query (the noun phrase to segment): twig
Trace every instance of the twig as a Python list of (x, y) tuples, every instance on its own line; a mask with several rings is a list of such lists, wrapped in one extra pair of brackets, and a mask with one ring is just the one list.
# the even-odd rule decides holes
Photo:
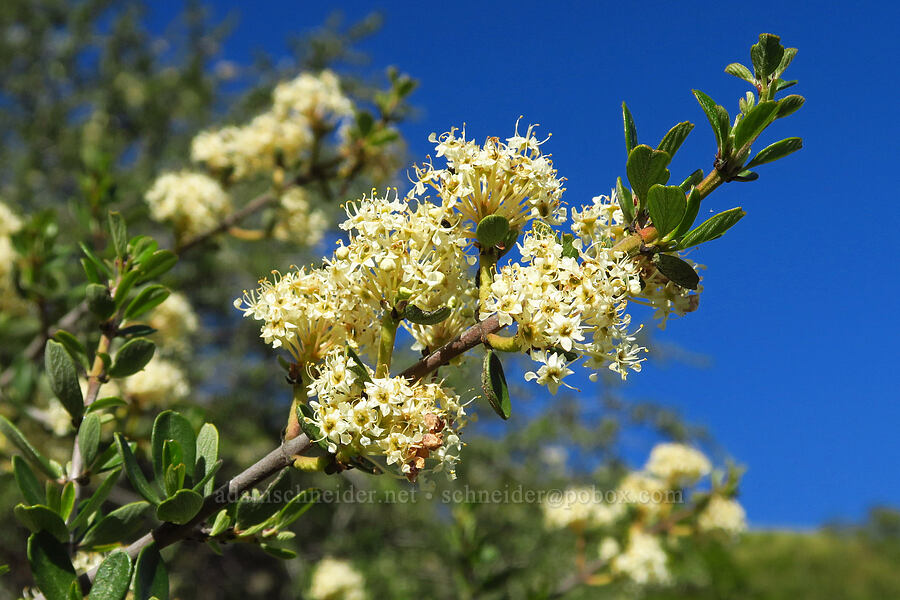
[[(250, 489), (292, 464), (294, 455), (300, 454), (307, 450), (312, 443), (305, 434), (299, 437), (286, 441), (253, 465), (234, 477), (207, 496), (201, 509), (195, 517), (186, 524), (178, 525), (171, 523), (164, 523), (128, 546), (126, 551), (132, 559), (136, 559), (141, 550), (155, 542), (157, 547), (161, 549), (193, 535), (198, 525), (221, 509), (236, 501), (242, 493)], [(97, 571), (95, 567), (82, 576), (82, 586), (87, 593)]]
[(484, 342), (487, 335), (491, 333), (495, 333), (501, 329), (498, 316), (496, 314), (484, 320), (473, 325), (454, 339), (403, 371), (401, 375), (413, 381), (420, 379), (431, 372), (472, 348)]
[(176, 253), (180, 255), (210, 238), (227, 230), (249, 216), (267, 206), (277, 201), (278, 197), (270, 191), (255, 198), (240, 209), (228, 215), (213, 228), (205, 232), (190, 238), (177, 246)]

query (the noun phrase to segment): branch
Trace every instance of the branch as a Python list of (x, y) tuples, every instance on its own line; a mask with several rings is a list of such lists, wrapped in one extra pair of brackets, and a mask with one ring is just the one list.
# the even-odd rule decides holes
[(418, 380), (472, 348), (484, 342), (488, 334), (495, 333), (501, 329), (498, 316), (494, 314), (483, 321), (474, 324), (454, 339), (403, 371), (401, 375), (412, 381)]
[(205, 232), (192, 237), (177, 246), (176, 253), (181, 255), (186, 251), (200, 244), (206, 240), (214, 236), (227, 230), (249, 216), (267, 206), (277, 201), (278, 197), (270, 191), (255, 198), (240, 209), (226, 216), (213, 228)]
[[(236, 501), (242, 493), (252, 488), (293, 463), (294, 456), (307, 450), (312, 443), (305, 434), (299, 437), (286, 441), (253, 465), (234, 477), (207, 496), (201, 509), (191, 521), (183, 525), (164, 523), (128, 546), (126, 551), (133, 560), (139, 555), (140, 551), (154, 542), (161, 549), (193, 535), (198, 525), (221, 509)], [(87, 593), (97, 572), (97, 567), (82, 575), (82, 586)]]

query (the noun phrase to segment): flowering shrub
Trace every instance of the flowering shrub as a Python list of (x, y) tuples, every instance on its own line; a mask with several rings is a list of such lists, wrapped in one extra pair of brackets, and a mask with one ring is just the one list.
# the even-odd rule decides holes
[[(715, 133), (717, 147), (711, 171), (698, 170), (671, 186), (669, 164), (694, 125), (686, 122), (674, 126), (656, 147), (638, 143), (633, 117), (623, 103), (626, 145), (625, 178), (583, 206), (568, 208), (563, 202), (564, 184), (534, 127), (479, 144), (454, 129), (433, 138), (436, 155), (413, 167), (409, 192), (375, 190), (356, 199), (343, 197), (347, 184), (362, 173), (375, 181), (391, 168), (399, 107), (415, 83), (392, 72), (390, 89), (376, 96), (377, 116), (355, 104), (333, 72), (306, 73), (274, 87), (270, 107), (242, 124), (201, 132), (191, 142), (191, 157), (199, 170), (163, 173), (144, 195), (152, 218), (172, 225), (177, 254), (147, 235), (129, 236), (124, 216), (110, 211), (103, 244), (82, 244), (85, 284), (76, 319), (89, 315), (100, 326), (82, 339), (60, 326), (44, 345), (44, 382), (53, 402), (40, 414), (58, 436), (75, 435), (64, 465), (44, 455), (11, 420), (0, 416), (0, 431), (20, 452), (11, 462), (23, 500), (14, 515), (31, 531), (26, 554), (38, 587), (46, 598), (110, 597), (167, 598), (168, 576), (160, 549), (190, 537), (214, 547), (233, 541), (252, 543), (280, 558), (292, 558), (290, 526), (312, 505), (311, 493), (289, 494), (286, 468), (334, 473), (355, 469), (421, 482), (437, 471), (453, 478), (465, 459), (464, 432), (478, 401), (508, 420), (514, 409), (500, 356), (527, 355), (535, 365), (523, 377), (555, 394), (578, 369), (592, 379), (609, 370), (623, 379), (640, 369), (647, 350), (639, 344), (631, 303), (649, 305), (659, 322), (697, 310), (701, 277), (684, 251), (721, 237), (745, 215), (738, 207), (696, 223), (702, 201), (723, 183), (753, 181), (756, 167), (800, 149), (799, 138), (781, 140), (750, 157), (752, 148), (768, 125), (800, 108), (802, 96), (775, 97), (792, 83), (781, 78), (795, 52), (765, 33), (751, 51), (753, 70), (733, 63), (726, 70), (753, 85), (735, 118), (700, 91), (694, 92)], [(315, 198), (336, 193), (344, 203), (343, 235), (319, 265), (276, 271), (233, 303), (243, 315), (260, 323), (260, 338), (278, 352), (294, 397), (280, 445), (248, 469), (216, 487), (220, 442), (217, 428), (169, 409), (192, 394), (186, 375), (191, 367), (190, 339), (199, 323), (185, 297), (172, 293), (160, 280), (191, 249), (223, 233), (250, 242), (272, 237), (309, 245), (320, 242), (328, 219)], [(729, 537), (745, 529), (743, 508), (734, 500), (738, 476), (732, 468), (724, 478), (698, 450), (675, 443), (656, 446), (643, 470), (620, 479), (613, 502), (580, 499), (585, 489), (571, 491), (575, 501), (546, 508), (547, 527), (573, 529), (584, 549), (587, 537), (598, 534), (598, 565), (587, 565), (582, 551), (573, 585), (629, 581), (638, 585), (668, 584), (668, 548), (688, 534)], [(14, 262), (54, 236), (54, 228), (37, 218), (27, 224), (3, 206), (0, 210), (0, 251)], [(328, 559), (317, 567), (309, 594), (315, 598), (364, 598), (364, 581), (348, 564)], [(456, 366), (476, 353), (482, 365), (480, 394), (453, 383), (448, 366)], [(147, 441), (127, 432), (123, 417), (160, 408)], [(107, 512), (106, 500), (123, 472), (138, 499)], [(393, 361), (397, 345), (406, 342), (423, 357), (401, 371)], [(238, 201), (243, 185), (264, 185), (268, 191), (246, 202)], [(238, 223), (258, 211), (269, 211), (258, 229), (242, 229)], [(155, 517), (156, 527), (135, 540), (145, 516)], [(261, 492), (254, 487), (279, 472), (274, 482)], [(11, 272), (3, 271), (0, 285), (11, 289)], [(689, 502), (674, 498), (690, 491)]]

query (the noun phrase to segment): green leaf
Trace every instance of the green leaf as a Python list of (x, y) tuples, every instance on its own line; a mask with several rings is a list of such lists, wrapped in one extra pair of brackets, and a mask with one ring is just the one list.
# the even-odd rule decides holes
[(686, 210), (686, 200), (684, 191), (678, 186), (663, 186), (658, 184), (651, 187), (648, 194), (648, 208), (653, 224), (657, 230), (659, 238), (664, 239), (667, 234), (675, 229), (681, 222)]
[(783, 55), (778, 67), (773, 74), (777, 77), (780, 77), (786, 70), (798, 52), (798, 48), (784, 48)]
[(120, 455), (121, 454), (127, 477), (137, 492), (148, 501), (154, 504), (158, 504), (160, 499), (156, 491), (152, 488), (142, 472), (133, 453), (121, 433), (116, 432), (114, 435)]
[(93, 262), (86, 258), (79, 258), (87, 279), (89, 283), (96, 284), (102, 284), (105, 278), (100, 273)]
[(670, 129), (659, 144), (658, 149), (667, 153), (672, 158), (695, 126), (689, 122), (681, 122)]
[(798, 137), (790, 137), (774, 143), (760, 151), (750, 162), (745, 165), (745, 168), (750, 168), (778, 160), (802, 148), (802, 139)]
[(92, 464), (97, 455), (99, 448), (101, 432), (101, 424), (99, 416), (95, 414), (88, 414), (81, 423), (77, 436), (77, 441), (83, 460), (83, 464), (88, 467)]
[(132, 270), (124, 275), (116, 286), (114, 298), (113, 298), (117, 308), (122, 308), (129, 293), (135, 284), (140, 274), (137, 270)]
[(84, 600), (79, 581), (75, 581), (70, 585), (68, 597), (69, 600)]
[(296, 410), (301, 429), (305, 434), (319, 446), (324, 449), (328, 449), (328, 443), (320, 429), (316, 424), (314, 420), (314, 414), (311, 408), (306, 404), (301, 402), (296, 404)]
[(127, 504), (114, 510), (101, 519), (92, 527), (88, 530), (81, 543), (85, 547), (101, 547), (126, 541), (143, 528), (146, 513), (151, 504), (144, 501), (139, 501)]
[(120, 467), (111, 472), (86, 502), (82, 503), (76, 517), (70, 524), (70, 529), (74, 531), (87, 524), (89, 518), (100, 508), (118, 479), (122, 469)]
[(15, 479), (27, 504), (30, 505), (41, 504), (44, 499), (44, 494), (41, 486), (34, 473), (23, 458), (17, 455), (12, 455), (12, 464)]
[[(220, 459), (211, 464), (208, 470), (201, 476), (199, 471), (195, 471), (195, 477), (199, 477), (198, 481), (194, 485), (192, 489), (197, 492), (205, 496), (211, 494), (214, 488), (214, 477), (215, 475), (221, 467), (224, 461)], [(200, 461), (198, 461), (198, 469), (199, 465)]]
[(203, 503), (203, 498), (199, 493), (186, 489), (182, 489), (177, 491), (174, 495), (161, 503), (157, 506), (156, 511), (157, 518), (162, 521), (172, 522), (178, 524), (184, 524), (189, 522), (201, 510)]
[(134, 586), (134, 600), (149, 600), (153, 598), (160, 600), (169, 600), (169, 582), (167, 570), (156, 544), (152, 543), (144, 548), (139, 554), (135, 565)]
[(128, 239), (125, 220), (119, 212), (115, 211), (109, 211), (108, 216), (109, 228), (113, 246), (118, 257), (123, 259), (127, 254)]
[(482, 380), (482, 387), (484, 395), (495, 412), (504, 420), (509, 419), (511, 415), (511, 403), (508, 388), (501, 361), (492, 350), (488, 350), (483, 363)]
[(27, 544), (27, 556), (35, 581), (47, 600), (68, 600), (70, 587), (76, 580), (76, 573), (65, 547), (49, 533), (42, 532), (29, 536)]
[(751, 47), (751, 57), (757, 79), (761, 81), (765, 80), (774, 73), (781, 63), (784, 53), (784, 48), (780, 43), (780, 37), (772, 34), (765, 33), (759, 35), (759, 42)]
[(81, 364), (85, 368), (89, 367), (87, 351), (78, 339), (70, 333), (64, 330), (59, 330), (53, 335), (53, 339), (63, 345), (73, 359)]
[(63, 487), (60, 497), (60, 507), (59, 514), (65, 522), (71, 514), (76, 500), (75, 485), (73, 481), (68, 481)]
[(20, 503), (15, 506), (13, 510), (14, 514), (19, 521), (35, 534), (43, 531), (47, 532), (62, 543), (68, 543), (68, 530), (62, 516), (47, 506), (38, 504), (40, 505), (27, 506)]
[(629, 224), (634, 221), (634, 202), (631, 192), (624, 184), (621, 177), (617, 177), (616, 192), (623, 215), (625, 219), (625, 223)]
[(266, 543), (260, 543), (260, 548), (268, 554), (276, 558), (284, 560), (291, 560), (296, 558), (297, 554), (295, 551), (285, 548), (276, 546)]
[(725, 118), (723, 123), (722, 113), (725, 109), (716, 104), (711, 98), (699, 90), (691, 90), (706, 115), (715, 135), (719, 154), (724, 154), (726, 149), (726, 143), (728, 139), (729, 129), (729, 118), (726, 110), (725, 112)]
[(138, 337), (150, 335), (156, 332), (157, 330), (145, 324), (137, 324), (131, 326), (119, 329), (115, 334), (119, 337)]
[[(202, 480), (219, 468), (216, 467), (218, 455), (219, 435), (215, 426), (209, 423), (205, 423), (201, 428), (197, 435), (196, 444), (196, 465), (194, 471), (195, 479)], [(214, 481), (211, 477), (204, 485), (202, 492), (204, 496), (212, 493), (214, 489)]]
[(50, 461), (43, 456), (33, 447), (19, 430), (5, 417), (0, 414), (0, 433), (4, 434), (10, 442), (12, 442), (32, 465), (40, 470), (51, 479), (59, 479), (63, 474), (63, 470), (59, 465)]
[(697, 289), (700, 280), (699, 276), (690, 264), (678, 257), (670, 254), (664, 254), (660, 253), (655, 255), (653, 260), (658, 270), (671, 281), (682, 287), (693, 290)]
[(682, 182), (679, 187), (683, 190), (685, 194), (689, 193), (693, 187), (702, 181), (704, 174), (702, 169), (697, 169)]
[(641, 209), (646, 206), (647, 198), (647, 193), (654, 184), (665, 185), (668, 181), (670, 174), (667, 168), (671, 157), (665, 152), (653, 149), (645, 145), (640, 145), (634, 148), (628, 158), (626, 165), (626, 171), (632, 190), (638, 197)]
[(776, 93), (793, 86), (799, 82), (797, 80), (793, 80), (789, 81), (779, 79), (774, 85), (774, 88)]
[(315, 490), (311, 489), (307, 489), (293, 497), (276, 515), (274, 521), (274, 528), (280, 530), (286, 528), (294, 522), (315, 504)]
[(632, 151), (638, 144), (636, 128), (634, 120), (625, 102), (623, 102), (622, 107), (624, 128), (626, 149), (626, 157), (630, 156)]
[(776, 118), (782, 118), (794, 113), (804, 104), (805, 100), (803, 96), (797, 95), (788, 95), (778, 101), (778, 109)]
[(696, 188), (692, 188), (690, 193), (687, 198), (685, 213), (681, 222), (672, 235), (669, 235), (670, 239), (678, 239), (691, 228), (698, 215), (701, 203), (701, 198), (700, 193)]
[(91, 312), (102, 321), (108, 320), (116, 312), (116, 303), (110, 295), (107, 285), (92, 283), (86, 286), (85, 293), (88, 306)]
[(158, 284), (154, 284), (146, 287), (131, 301), (125, 311), (124, 316), (126, 320), (133, 320), (159, 305), (169, 296), (170, 292), (166, 287)]
[(360, 379), (361, 383), (371, 382), (372, 380), (363, 362), (352, 348), (348, 345), (346, 348), (347, 356), (354, 361), (352, 365), (348, 360), (348, 368)]
[(255, 489), (252, 493), (245, 493), (238, 502), (235, 511), (235, 529), (245, 534), (258, 525), (262, 525), (282, 507), (287, 504), (293, 493), (290, 479), (287, 475), (290, 468), (286, 468), (281, 471), (273, 482), (268, 486), (263, 494), (259, 494)]
[(738, 123), (734, 129), (734, 145), (735, 149), (740, 150), (747, 144), (751, 144), (775, 118), (775, 114), (778, 109), (778, 103), (773, 101), (765, 101), (754, 106)]
[(758, 174), (752, 171), (748, 170), (744, 170), (731, 177), (730, 181), (741, 182), (748, 182), (757, 180), (760, 176)]
[(739, 63), (732, 63), (725, 67), (725, 72), (745, 81), (752, 84), (756, 84), (752, 73), (747, 67)]
[(684, 249), (716, 239), (722, 236), (725, 232), (739, 221), (746, 213), (739, 207), (715, 215), (706, 220), (700, 225), (686, 234), (679, 242), (679, 249)]
[(171, 497), (184, 486), (186, 468), (181, 459), (181, 452), (177, 443), (172, 440), (166, 440), (164, 444), (163, 460), (164, 464), (164, 471), (160, 480), (166, 496)]
[(97, 400), (85, 409), (87, 414), (96, 413), (111, 408), (115, 408), (121, 406), (127, 406), (127, 402), (120, 397), (105, 397)]
[(47, 340), (45, 352), (45, 367), (51, 388), (54, 394), (61, 402), (76, 424), (81, 418), (84, 411), (84, 399), (79, 385), (77, 372), (75, 364), (71, 356), (62, 344), (53, 340)]
[(510, 231), (509, 221), (501, 215), (492, 214), (485, 217), (479, 222), (476, 228), (476, 236), (481, 247), (486, 249), (491, 248), (504, 241)]
[(440, 323), (450, 316), (452, 311), (449, 307), (445, 306), (432, 311), (425, 311), (410, 303), (403, 311), (402, 318), (414, 323), (424, 325), (432, 325)]
[(127, 341), (119, 350), (112, 365), (108, 370), (109, 377), (120, 378), (130, 376), (142, 370), (149, 362), (152, 358), (155, 352), (156, 346), (154, 342), (146, 338), (134, 338)]
[(90, 591), (90, 600), (122, 600), (127, 593), (131, 578), (131, 561), (127, 553), (122, 551), (116, 551), (107, 556), (99, 566)]
[(230, 526), (231, 521), (227, 509), (222, 509), (217, 514), (211, 527), (209, 534), (210, 537), (215, 537), (221, 534)]
[(178, 257), (172, 252), (168, 250), (158, 250), (144, 260), (139, 265), (139, 271), (142, 275), (137, 283), (142, 283), (159, 277), (169, 271), (178, 262)]
[(87, 245), (82, 242), (79, 245), (85, 255), (86, 259), (91, 263), (94, 268), (103, 278), (107, 279), (112, 276), (112, 272), (106, 262), (98, 257)]
[(163, 448), (165, 440), (173, 440), (178, 443), (183, 454), (183, 462), (186, 467), (186, 475), (193, 479), (194, 467), (196, 460), (196, 437), (189, 421), (177, 412), (166, 410), (159, 414), (155, 420), (151, 436), (151, 446), (154, 471), (159, 478), (165, 471), (165, 465), (163, 459)]

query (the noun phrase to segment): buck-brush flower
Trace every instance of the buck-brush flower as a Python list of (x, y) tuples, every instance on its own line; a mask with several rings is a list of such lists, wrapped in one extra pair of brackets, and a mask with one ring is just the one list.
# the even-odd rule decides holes
[(671, 580), (671, 574), (668, 568), (668, 558), (659, 537), (642, 531), (638, 529), (632, 529), (629, 534), (628, 541), (624, 550), (613, 558), (611, 564), (611, 571), (615, 574), (623, 576), (640, 585), (655, 584), (668, 584)]
[(655, 445), (645, 466), (646, 471), (674, 486), (683, 486), (692, 484), (710, 473), (711, 467), (709, 459), (701, 452), (684, 444), (670, 443), (664, 443)]
[(205, 232), (217, 225), (221, 218), (231, 210), (230, 198), (217, 181), (204, 174), (186, 171), (166, 173), (158, 177), (145, 196), (152, 218), (157, 221), (172, 223), (179, 235), (191, 235)]
[[(313, 420), (327, 442), (329, 452), (337, 453), (342, 449), (346, 452), (371, 456), (383, 456), (387, 465), (396, 465), (398, 471), (413, 481), (425, 469), (435, 472), (445, 470), (451, 478), (455, 476), (454, 468), (461, 445), (458, 434), (465, 423), (465, 410), (458, 397), (440, 384), (420, 381), (412, 383), (403, 377), (374, 377), (374, 371), (365, 365), (352, 364), (356, 361), (341, 349), (335, 349), (326, 358), (317, 375), (308, 386), (309, 405), (314, 415)], [(357, 374), (361, 367), (369, 376), (364, 380)]]
[(367, 596), (365, 590), (365, 581), (362, 575), (347, 561), (326, 557), (319, 561), (314, 568), (311, 583), (308, 594), (311, 600), (365, 600)]
[(437, 168), (432, 161), (414, 167), (415, 173), (413, 194), (422, 196), (428, 188), (432, 188), (447, 208), (451, 208), (476, 225), (486, 216), (496, 214), (506, 217), (512, 229), (522, 229), (530, 219), (539, 218), (556, 224), (564, 219), (566, 212), (559, 202), (564, 189), (550, 158), (541, 152), (541, 144), (534, 135), (534, 126), (530, 126), (523, 137), (518, 134), (518, 122), (515, 133), (503, 143), (496, 137), (488, 137), (483, 145), (467, 140), (464, 128), (458, 138), (456, 127), (440, 135), (432, 134), (429, 139), (435, 146), (436, 158), (444, 158), (445, 168)]
[(323, 211), (314, 208), (310, 200), (310, 193), (305, 189), (297, 186), (287, 189), (279, 198), (279, 202), (272, 231), (272, 236), (277, 239), (305, 246), (316, 246), (321, 240), (330, 222)]
[(176, 403), (186, 398), (190, 392), (190, 388), (186, 375), (176, 363), (165, 359), (155, 358), (148, 363), (142, 370), (124, 380), (123, 386), (125, 395), (142, 407), (165, 407)]
[(737, 535), (747, 530), (746, 514), (742, 506), (734, 499), (715, 494), (710, 499), (706, 507), (700, 514), (697, 521), (697, 525), (700, 530), (706, 532), (720, 531), (731, 536)]

